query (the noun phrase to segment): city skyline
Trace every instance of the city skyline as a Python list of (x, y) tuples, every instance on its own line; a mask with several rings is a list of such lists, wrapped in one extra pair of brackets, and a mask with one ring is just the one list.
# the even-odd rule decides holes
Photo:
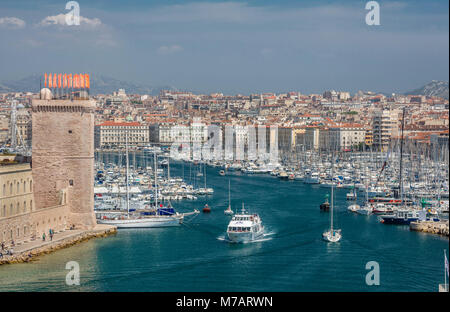
[(194, 2), (189, 1), (151, 2), (133, 1), (133, 6), (127, 7), (117, 1), (87, 3), (80, 1), (81, 26), (64, 26), (65, 3), (45, 1), (38, 5), (28, 1), (4, 1), (0, 13), (0, 33), (5, 44), (0, 56), (4, 61), (0, 81), (19, 79), (36, 72), (57, 71), (73, 71), (75, 64), (78, 71), (97, 73), (123, 80), (154, 86), (169, 85), (181, 90), (191, 90), (197, 92), (222, 92), (226, 94), (291, 91), (296, 90), (306, 93), (320, 93), (330, 89), (351, 91), (368, 90), (379, 92), (405, 92), (420, 87), (433, 80), (448, 80), (448, 2), (434, 1), (429, 3), (380, 1), (381, 26), (369, 26), (365, 24), (365, 2), (321, 1), (279, 1), (275, 3), (249, 1), (245, 2), (232, 1)]

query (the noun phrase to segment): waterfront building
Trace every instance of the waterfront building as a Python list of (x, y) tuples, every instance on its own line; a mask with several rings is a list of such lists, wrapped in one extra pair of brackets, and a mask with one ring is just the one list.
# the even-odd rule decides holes
[[(321, 130), (317, 126), (313, 126), (311, 127), (307, 127), (305, 130), (304, 138), (304, 142), (305, 150), (318, 150), (320, 145), (319, 144), (320, 142), (319, 138)], [(323, 144), (326, 145), (326, 144), (327, 143)]]
[(7, 245), (13, 241), (18, 242), (24, 241), (30, 239), (30, 235), (35, 231), (35, 225), (32, 220), (32, 212), (34, 211), (33, 200), (33, 185), (32, 170), (28, 159), (22, 159), (16, 155), (10, 155), (0, 154), (0, 241)]
[(142, 146), (148, 144), (150, 141), (149, 127), (138, 122), (123, 122), (107, 121), (95, 126), (95, 148), (114, 147), (124, 147), (126, 143), (126, 133), (128, 133), (128, 142), (129, 146)]
[(192, 143), (203, 143), (207, 141), (208, 137), (208, 124), (203, 123), (196, 119), (192, 123), (188, 124), (172, 123), (155, 123), (150, 125), (150, 140), (152, 143), (171, 144), (175, 142)]
[(345, 123), (337, 126), (330, 127), (328, 130), (329, 139), (328, 146), (334, 150), (348, 150), (365, 142), (365, 130), (363, 126), (358, 124)]
[(5, 114), (1, 114), (0, 117), (0, 142), (1, 144), (5, 144), (8, 140), (10, 136), (10, 125), (9, 116)]
[(368, 146), (372, 146), (373, 142), (373, 137), (372, 130), (370, 129), (366, 129), (365, 136), (365, 145)]
[(22, 110), (18, 110), (16, 120), (16, 129), (17, 133), (16, 138), (17, 142), (16, 143), (17, 146), (27, 146), (25, 147), (31, 146), (32, 128), (31, 119), (27, 110), (23, 109)]

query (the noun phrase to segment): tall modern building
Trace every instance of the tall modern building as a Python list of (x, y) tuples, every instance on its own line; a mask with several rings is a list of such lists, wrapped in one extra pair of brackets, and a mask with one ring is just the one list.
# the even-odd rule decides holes
[(377, 150), (382, 151), (387, 151), (392, 135), (397, 132), (397, 116), (394, 111), (384, 110), (380, 111), (375, 111), (372, 118), (372, 136), (373, 142), (372, 146)]

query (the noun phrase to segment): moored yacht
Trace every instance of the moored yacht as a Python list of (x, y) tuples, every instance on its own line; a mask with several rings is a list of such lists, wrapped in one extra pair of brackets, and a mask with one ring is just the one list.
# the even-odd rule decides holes
[(357, 212), (361, 207), (357, 204), (355, 203), (353, 204), (349, 206), (348, 205), (348, 210), (352, 212)]
[(419, 219), (419, 215), (417, 211), (406, 209), (400, 209), (396, 211), (394, 212), (396, 213), (385, 215), (381, 215), (382, 223), (386, 224), (405, 225), (409, 225), (411, 222), (416, 221)]
[(309, 184), (319, 184), (320, 182), (320, 180), (319, 173), (315, 172), (312, 172), (308, 171), (305, 176), (304, 183)]

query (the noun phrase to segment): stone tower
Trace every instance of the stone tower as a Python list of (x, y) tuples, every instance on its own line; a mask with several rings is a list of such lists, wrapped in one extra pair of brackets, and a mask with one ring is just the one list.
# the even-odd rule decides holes
[[(41, 95), (41, 99), (33, 99), (32, 104), (32, 171), (34, 183), (35, 209), (39, 210), (60, 205), (65, 202), (68, 207), (68, 226), (74, 224), (76, 228), (91, 229), (96, 225), (94, 210), (94, 192), (93, 188), (94, 172), (94, 121), (95, 101), (84, 99), (52, 99)], [(63, 195), (65, 200), (60, 200)]]

